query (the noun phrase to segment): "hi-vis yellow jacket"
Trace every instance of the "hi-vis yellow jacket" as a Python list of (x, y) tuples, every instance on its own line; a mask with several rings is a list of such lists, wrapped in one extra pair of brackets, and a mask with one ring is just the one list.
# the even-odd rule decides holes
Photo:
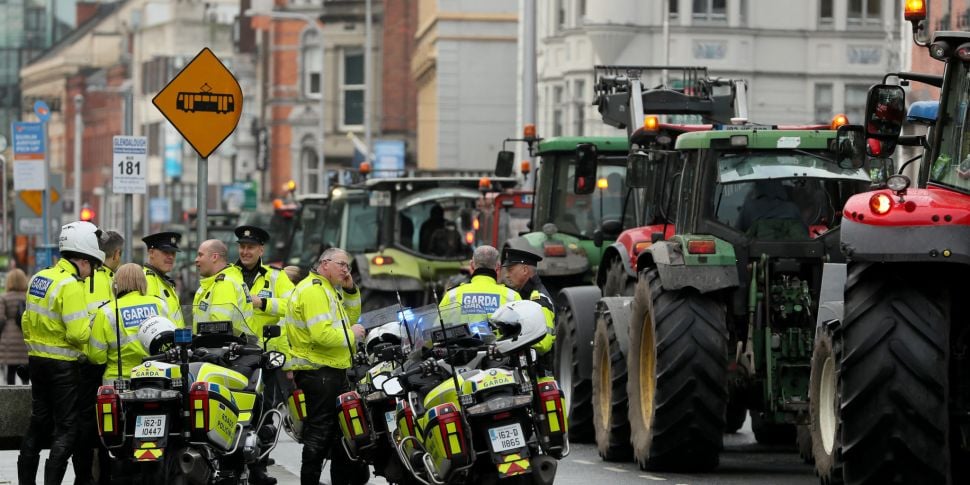
[[(113, 282), (114, 272), (106, 266), (101, 266), (88, 278), (84, 280), (86, 301), (86, 307), (89, 314), (94, 315), (98, 308), (105, 303), (114, 299)], [(93, 292), (91, 290), (91, 280), (94, 279)]]
[(202, 279), (193, 301), (193, 334), (198, 333), (198, 322), (215, 321), (231, 321), (233, 325), (233, 334), (238, 335), (243, 334), (261, 339), (261, 334), (256, 332), (253, 322), (253, 309), (250, 295), (238, 266), (228, 265), (214, 275)]
[(351, 367), (352, 349), (356, 349), (355, 337), (351, 328), (360, 316), (360, 294), (356, 288), (353, 293), (344, 292), (342, 288), (334, 288), (328, 280), (320, 275), (312, 272), (299, 283), (291, 294), (287, 314), (284, 318), (285, 332), (290, 345), (288, 359), (286, 365), (286, 370), (310, 370), (325, 367), (345, 369)]
[(439, 304), (439, 308), (443, 310), (456, 304), (460, 305), (461, 320), (466, 323), (473, 323), (486, 320), (501, 306), (510, 301), (516, 301), (522, 299), (516, 291), (497, 282), (494, 271), (482, 270), (476, 270), (472, 277), (470, 282), (462, 284), (447, 291)]
[[(137, 337), (141, 323), (154, 316), (165, 316), (169, 314), (165, 301), (153, 295), (144, 296), (137, 292), (128, 292), (117, 299), (107, 303), (100, 307), (93, 316), (91, 334), (89, 342), (89, 356), (94, 363), (107, 364), (103, 377), (104, 384), (109, 384), (118, 377), (118, 348), (120, 342), (122, 369), (123, 376), (127, 378), (131, 369), (142, 362), (142, 358), (148, 356), (148, 352), (139, 341)], [(118, 326), (119, 319), (122, 324)]]
[(176, 290), (174, 281), (172, 280), (155, 268), (145, 265), (144, 270), (147, 282), (147, 293), (145, 294), (156, 296), (166, 301), (169, 313), (168, 318), (179, 328), (185, 328), (184, 318), (182, 314), (179, 298)]
[(295, 286), (282, 270), (266, 265), (261, 265), (258, 273), (252, 285), (249, 289), (250, 295), (259, 297), (263, 302), (263, 308), (253, 307), (253, 317), (249, 324), (257, 336), (262, 337), (262, 330), (265, 325), (280, 325), (281, 329), (281, 336), (268, 342), (268, 349), (287, 353), (285, 349), (285, 326), (281, 325), (281, 320), (286, 314), (288, 307), (288, 300)]
[(37, 273), (30, 281), (27, 294), (26, 309), (22, 318), (22, 325), (24, 337), (30, 356), (69, 361), (78, 360), (90, 336), (90, 330), (83, 285), (76, 267), (68, 259), (61, 258), (56, 264)]

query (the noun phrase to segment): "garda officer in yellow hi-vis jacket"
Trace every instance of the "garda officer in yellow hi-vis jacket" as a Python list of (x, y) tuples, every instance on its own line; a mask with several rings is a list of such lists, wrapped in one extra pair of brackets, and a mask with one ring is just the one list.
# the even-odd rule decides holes
[[(167, 316), (168, 310), (165, 301), (153, 295), (147, 295), (147, 280), (140, 266), (129, 262), (118, 269), (113, 286), (117, 298), (100, 307), (92, 319), (92, 331), (90, 341), (92, 361), (101, 364), (106, 364), (102, 379), (104, 384), (112, 384), (116, 379), (129, 377), (131, 369), (142, 362), (142, 358), (148, 356), (149, 349), (145, 349), (137, 337), (141, 323), (155, 316)], [(121, 350), (121, 364), (119, 367), (118, 352), (119, 346)]]
[(198, 333), (197, 323), (208, 321), (232, 321), (234, 335), (245, 335), (249, 343), (257, 343), (261, 337), (253, 326), (253, 308), (250, 295), (238, 267), (228, 264), (227, 260), (228, 248), (222, 241), (215, 239), (205, 240), (199, 247), (195, 263), (201, 277), (200, 286), (196, 292), (193, 303), (193, 333)]
[(520, 295), (516, 291), (497, 282), (499, 267), (499, 253), (497, 249), (488, 245), (483, 245), (475, 249), (470, 266), (473, 271), (471, 281), (450, 289), (445, 294), (439, 304), (440, 308), (444, 309), (456, 304), (460, 305), (461, 320), (470, 323), (484, 321), (501, 306), (510, 301), (521, 300)]
[(105, 256), (99, 247), (100, 231), (92, 223), (79, 221), (62, 226), (59, 238), (60, 260), (54, 265), (38, 272), (30, 281), (22, 324), (24, 339), (28, 349), (30, 378), (32, 386), (32, 410), (29, 427), (22, 442), (18, 462), (19, 483), (35, 484), (40, 455), (46, 437), (52, 437), (49, 457), (45, 465), (45, 483), (60, 484), (75, 444), (77, 429), (77, 403), (79, 388), (79, 361), (90, 336), (90, 329), (85, 300), (83, 280), (102, 264)]
[[(254, 315), (251, 321), (253, 329), (257, 336), (261, 336), (263, 327), (267, 325), (278, 325), (281, 318), (286, 315), (288, 299), (295, 285), (281, 269), (262, 264), (265, 243), (270, 239), (270, 233), (258, 227), (246, 225), (238, 227), (234, 230), (239, 248), (239, 259), (235, 264), (239, 269), (251, 295)], [(264, 401), (266, 408), (274, 408), (282, 399), (281, 383), (283, 379), (281, 369), (264, 371)], [(268, 457), (250, 467), (250, 481), (256, 485), (274, 485), (277, 479), (268, 476), (266, 470)], [(270, 340), (267, 345), (268, 350), (276, 350), (288, 355), (288, 345), (282, 332), (285, 327), (281, 325), (281, 337)]]
[[(289, 296), (295, 286), (282, 269), (263, 264), (261, 259), (264, 253), (264, 246), (271, 236), (268, 232), (256, 226), (240, 226), (234, 230), (239, 247), (239, 260), (235, 264), (239, 269), (251, 295), (254, 314), (252, 326), (257, 335), (261, 336), (264, 325), (278, 325), (281, 319), (286, 313)], [(286, 353), (285, 337), (269, 340), (269, 348)]]
[(544, 371), (549, 372), (553, 370), (551, 356), (551, 352), (555, 339), (555, 307), (551, 296), (538, 277), (536, 270), (538, 262), (542, 260), (541, 256), (522, 250), (506, 248), (502, 256), (505, 281), (518, 292), (521, 298), (534, 301), (542, 307), (547, 329), (547, 335), (533, 347), (540, 356), (539, 362), (540, 366)]
[(144, 267), (147, 283), (147, 294), (157, 296), (165, 300), (170, 313), (168, 317), (177, 327), (181, 328), (185, 326), (175, 282), (168, 275), (173, 269), (175, 262), (175, 254), (180, 251), (178, 246), (182, 236), (175, 232), (161, 232), (141, 238), (147, 249), (147, 262)]
[[(95, 407), (97, 391), (102, 382), (105, 367), (103, 361), (98, 362), (93, 357), (94, 348), (89, 345), (86, 350), (88, 362), (81, 365), (81, 390), (77, 401), (78, 413), (78, 431), (75, 450), (72, 457), (72, 463), (77, 483), (94, 483), (93, 464), (95, 448), (98, 450), (100, 476), (98, 482), (102, 484), (109, 484), (110, 458), (106, 449), (99, 445), (96, 416), (89, 411)], [(104, 231), (99, 240), (100, 248), (105, 254), (104, 264), (95, 270), (85, 281), (85, 292), (88, 314), (93, 318), (101, 306), (114, 300), (113, 283), (116, 270), (120, 267), (124, 238), (116, 231)]]
[(290, 347), (290, 356), (285, 367), (293, 372), (296, 385), (304, 392), (307, 414), (304, 420), (301, 483), (319, 483), (324, 458), (331, 458), (331, 485), (365, 483), (369, 475), (366, 465), (362, 467), (352, 464), (337, 444), (339, 438), (335, 404), (339, 395), (348, 389), (347, 369), (351, 368), (356, 339), (353, 326), (360, 314), (360, 295), (350, 274), (349, 255), (341, 249), (331, 248), (324, 251), (309, 275), (298, 284), (291, 295), (287, 314), (284, 320)]

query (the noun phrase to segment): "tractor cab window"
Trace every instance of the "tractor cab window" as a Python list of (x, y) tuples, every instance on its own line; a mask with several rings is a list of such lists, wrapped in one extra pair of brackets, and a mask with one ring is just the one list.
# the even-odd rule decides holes
[(966, 63), (953, 61), (949, 63), (947, 69), (953, 69), (958, 71), (950, 85), (946, 107), (941, 109), (940, 117), (942, 121), (940, 132), (939, 151), (929, 170), (929, 183), (945, 186), (966, 193), (970, 193), (970, 133), (967, 129), (970, 125), (970, 113), (967, 106), (970, 101), (970, 74)]
[[(753, 238), (768, 240), (798, 240), (814, 238), (838, 225), (844, 203), (852, 195), (868, 188), (871, 180), (863, 169), (841, 169), (836, 164), (811, 155), (788, 152), (760, 151), (722, 153), (718, 161), (718, 181), (713, 200), (713, 212), (717, 221)], [(818, 156), (825, 157), (825, 153), (819, 152)]]
[[(597, 171), (597, 188), (592, 194), (575, 194), (572, 189), (574, 185), (575, 163), (557, 165), (555, 186), (561, 188), (552, 193), (548, 208), (548, 222), (554, 223), (561, 232), (585, 238), (592, 238), (594, 231), (600, 227), (603, 221), (612, 219), (619, 220), (623, 219), (623, 206), (626, 193), (625, 175), (626, 171), (625, 165), (607, 165), (601, 159)], [(627, 215), (628, 220), (635, 216), (631, 208)]]
[(470, 257), (474, 240), (474, 218), (476, 201), (479, 194), (474, 190), (437, 188), (425, 191), (405, 199), (398, 204), (397, 235), (399, 244), (425, 255), (447, 258), (465, 258)]

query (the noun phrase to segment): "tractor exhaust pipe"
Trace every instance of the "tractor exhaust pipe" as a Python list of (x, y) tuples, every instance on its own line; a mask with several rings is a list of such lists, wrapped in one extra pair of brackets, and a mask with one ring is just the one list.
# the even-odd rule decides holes
[(180, 456), (179, 464), (182, 472), (186, 477), (189, 483), (193, 485), (204, 485), (208, 482), (210, 473), (210, 468), (206, 459), (197, 451), (189, 449)]
[(530, 460), (532, 471), (532, 481), (533, 485), (552, 485), (554, 481), (558, 465), (558, 461), (546, 455), (539, 455), (534, 457)]

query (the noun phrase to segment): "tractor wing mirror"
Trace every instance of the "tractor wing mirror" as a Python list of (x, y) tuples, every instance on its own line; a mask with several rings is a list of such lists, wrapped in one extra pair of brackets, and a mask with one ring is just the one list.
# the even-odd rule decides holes
[(514, 159), (515, 155), (514, 152), (504, 150), (498, 152), (495, 170), (495, 175), (498, 177), (509, 177), (512, 175), (514, 166)]
[(858, 125), (844, 125), (838, 128), (834, 146), (833, 147), (839, 167), (843, 169), (857, 169), (863, 167), (866, 157), (866, 135), (862, 126)]
[(874, 157), (886, 157), (891, 155), (895, 149), (906, 113), (905, 100), (905, 93), (902, 87), (896, 85), (881, 84), (872, 86), (869, 90), (864, 121), (864, 127), (867, 139), (866, 148), (867, 154)]
[(596, 177), (598, 152), (596, 146), (591, 143), (582, 143), (577, 145), (576, 150), (577, 161), (575, 170), (574, 193), (581, 195), (593, 193), (596, 186)]

